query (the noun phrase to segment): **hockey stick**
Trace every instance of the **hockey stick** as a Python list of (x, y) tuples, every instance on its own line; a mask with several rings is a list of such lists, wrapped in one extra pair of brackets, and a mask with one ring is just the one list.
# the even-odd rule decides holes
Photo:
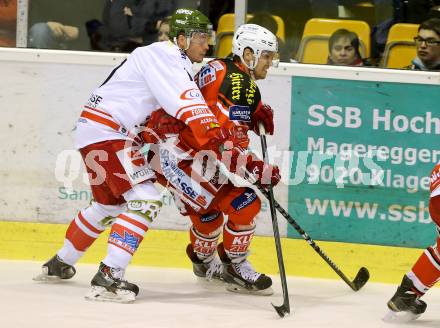
[(273, 193), (271, 196), (271, 190), (267, 190), (263, 188), (260, 184), (255, 184), (258, 188), (269, 201), (272, 210), (272, 201), (276, 208), (286, 219), (305, 240), (329, 265), (344, 281), (352, 290), (357, 291), (361, 289), (366, 283), (369, 279), (370, 275), (368, 269), (364, 267), (361, 267), (353, 281), (350, 281), (348, 278), (337, 266), (321, 249), (310, 237), (297, 223), (281, 206), (277, 201), (273, 199)]
[[(268, 184), (268, 190), (265, 194), (269, 201), (272, 221), (275, 242), (278, 264), (280, 275), (282, 287), (283, 295), (283, 303), (281, 306), (277, 306), (271, 303), (277, 312), (280, 317), (284, 317), (286, 314), (290, 314), (289, 298), (284, 265), (279, 231), (277, 219), (276, 214), (275, 202), (273, 194), (272, 185)], [(261, 123), (259, 126), (260, 137), (263, 156), (264, 161), (267, 165), (269, 161), (267, 154), (267, 146), (264, 126)]]

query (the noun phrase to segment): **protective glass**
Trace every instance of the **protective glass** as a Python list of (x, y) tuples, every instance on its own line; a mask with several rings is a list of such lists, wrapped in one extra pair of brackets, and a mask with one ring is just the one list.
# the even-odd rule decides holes
[(197, 44), (202, 45), (206, 44), (214, 46), (215, 44), (215, 32), (211, 30), (207, 33), (203, 32), (192, 32), (191, 35), (191, 42), (193, 42)]
[(268, 62), (271, 66), (276, 67), (278, 67), (280, 61), (280, 57), (278, 52), (269, 51), (263, 50), (265, 51), (262, 51), (260, 56), (260, 60), (264, 60)]
[(421, 45), (424, 41), (426, 45), (430, 47), (438, 45), (440, 45), (440, 41), (439, 40), (431, 39), (432, 38), (425, 39), (419, 36), (418, 36), (414, 38), (416, 45)]

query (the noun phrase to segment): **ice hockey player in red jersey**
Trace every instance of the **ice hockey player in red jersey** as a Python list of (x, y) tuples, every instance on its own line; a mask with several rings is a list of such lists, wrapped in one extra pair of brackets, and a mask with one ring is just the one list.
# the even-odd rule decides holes
[[(228, 290), (255, 294), (270, 295), (272, 282), (270, 277), (255, 271), (248, 259), (249, 249), (256, 226), (256, 217), (261, 207), (261, 202), (255, 191), (249, 187), (236, 187), (222, 172), (221, 167), (211, 158), (200, 156), (199, 149), (189, 128), (183, 128), (176, 139), (160, 144), (160, 163), (152, 166), (162, 171), (159, 181), (170, 189), (182, 214), (189, 216), (192, 222), (190, 233), (190, 243), (187, 247), (187, 253), (192, 262), (195, 275), (201, 277), (222, 279), (228, 283)], [(278, 52), (276, 36), (263, 27), (253, 24), (246, 24), (239, 27), (233, 38), (233, 58), (216, 59), (206, 64), (196, 76), (196, 81), (207, 103), (222, 127), (229, 128), (236, 126), (242, 128), (244, 132), (243, 138), (238, 142), (239, 146), (230, 151), (230, 156), (225, 162), (225, 152), (221, 154), (221, 159), (231, 172), (244, 176), (243, 172), (248, 171), (261, 185), (276, 184), (281, 180), (277, 166), (265, 165), (263, 161), (251, 155), (244, 160), (241, 156), (250, 144), (247, 135), (248, 128), (258, 133), (258, 123), (263, 123), (267, 132), (273, 134), (274, 128), (273, 113), (270, 107), (262, 103), (259, 89), (255, 83), (256, 79), (264, 79)], [(161, 122), (165, 115), (159, 114), (156, 126), (168, 126)], [(223, 238), (222, 243), (217, 244), (221, 234)], [(224, 215), (228, 218), (224, 225)]]
[(75, 273), (74, 265), (105, 228), (111, 224), (111, 229), (108, 241), (108, 251), (91, 283), (93, 290), (85, 297), (92, 300), (123, 302), (133, 302), (140, 289), (136, 285), (124, 280), (124, 272), (150, 225), (157, 216), (161, 207), (161, 196), (154, 186), (155, 174), (138, 151), (142, 145), (137, 136), (147, 117), (160, 108), (168, 114), (181, 120), (191, 131), (197, 143), (202, 147), (219, 147), (227, 139), (228, 131), (221, 127), (204, 100), (193, 78), (192, 62), (201, 62), (209, 48), (208, 44), (212, 29), (208, 18), (198, 11), (189, 9), (177, 9), (171, 20), (174, 41), (157, 42), (148, 46), (135, 49), (121, 64), (114, 69), (103, 83), (94, 91), (85, 105), (74, 130), (75, 147), (80, 151), (87, 169), (94, 199), (89, 206), (81, 210), (69, 225), (62, 248), (42, 267), (43, 273), (35, 279), (70, 279)]
[(427, 305), (424, 301), (420, 299), (440, 278), (440, 163), (435, 166), (431, 174), (430, 183), (430, 189), (429, 212), (432, 219), (436, 225), (438, 235), (434, 245), (428, 247), (422, 254), (409, 272), (405, 274), (401, 283), (396, 292), (387, 304), (390, 310), (397, 313), (396, 317), (399, 321), (401, 317), (404, 321), (415, 319), (425, 312)]

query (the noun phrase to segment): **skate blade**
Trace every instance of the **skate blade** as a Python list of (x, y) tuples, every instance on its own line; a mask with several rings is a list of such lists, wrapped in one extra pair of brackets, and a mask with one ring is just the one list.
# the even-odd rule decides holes
[(244, 287), (234, 284), (228, 283), (225, 289), (231, 292), (242, 294), (254, 295), (265, 296), (269, 296), (273, 294), (274, 292), (272, 288), (270, 287), (263, 290), (256, 290), (248, 289)]
[(122, 303), (126, 304), (129, 303), (134, 303), (136, 296), (134, 292), (126, 290), (119, 290), (115, 293), (107, 291), (104, 287), (96, 286), (92, 286), (91, 291), (85, 295), (85, 299), (91, 301), (105, 302)]
[(414, 314), (411, 312), (406, 311), (396, 312), (390, 310), (384, 317), (382, 320), (387, 323), (407, 323), (416, 320), (422, 314)]

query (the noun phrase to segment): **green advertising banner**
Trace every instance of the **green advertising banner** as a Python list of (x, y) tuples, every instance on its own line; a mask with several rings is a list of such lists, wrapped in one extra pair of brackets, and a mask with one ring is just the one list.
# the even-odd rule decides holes
[[(435, 240), (435, 229), (428, 212), (429, 190), (429, 176), (436, 163), (440, 161), (440, 99), (439, 86), (430, 85), (298, 77), (292, 77), (291, 148), (294, 152), (289, 185), (289, 212), (314, 239), (336, 241), (424, 248)], [(287, 236), (296, 238), (297, 234), (291, 227)]]

